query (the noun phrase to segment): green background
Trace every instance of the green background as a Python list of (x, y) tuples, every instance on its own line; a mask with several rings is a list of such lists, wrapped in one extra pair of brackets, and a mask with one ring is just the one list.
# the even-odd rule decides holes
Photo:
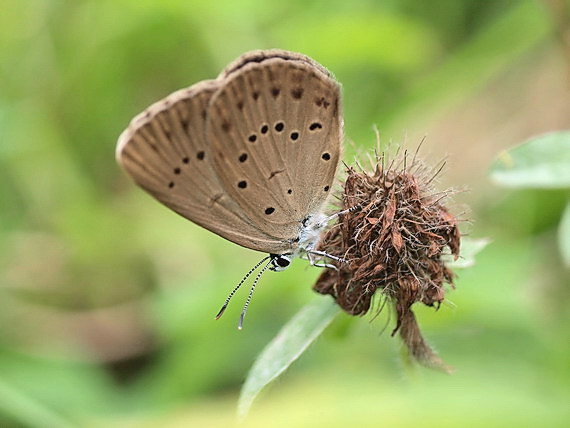
[(306, 302), (319, 298), (310, 290), (319, 271), (298, 260), (287, 272), (265, 274), (250, 307), (243, 332), (235, 329), (245, 292), (240, 293), (221, 320), (212, 320), (230, 290), (261, 255), (231, 244), (172, 213), (135, 187), (114, 161), (116, 139), (132, 117), (153, 102), (178, 89), (217, 75), (226, 64), (247, 50), (276, 47), (303, 52), (329, 68), (343, 85), (346, 137), (345, 162), (376, 147), (374, 125), (379, 128), (384, 146), (391, 142), (413, 148), (427, 135), (421, 154), (432, 165), (447, 155), (447, 165), (438, 186), (468, 190), (458, 195), (452, 210), (465, 220), (462, 231), (471, 236), (492, 238), (492, 244), (479, 255), (476, 267), (461, 272), (448, 303), (438, 311), (418, 307), (417, 314), (427, 338), (457, 371), (451, 376), (404, 364), (399, 341), (389, 335), (392, 320), (385, 311), (378, 319), (340, 317), (283, 377), (269, 387), (255, 404), (245, 426), (518, 426), (568, 426), (570, 419), (570, 280), (557, 252), (556, 229), (569, 191), (509, 190), (495, 186), (487, 177), (489, 165), (500, 151), (536, 134), (570, 127), (570, 47), (568, 3), (564, 1), (409, 0), (301, 1), (3, 0), (0, 15), (0, 426), (233, 426), (239, 388), (258, 352)]

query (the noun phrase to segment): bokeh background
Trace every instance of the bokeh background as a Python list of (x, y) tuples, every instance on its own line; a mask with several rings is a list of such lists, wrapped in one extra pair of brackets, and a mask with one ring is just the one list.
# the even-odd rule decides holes
[(212, 319), (230, 290), (260, 255), (222, 240), (167, 210), (134, 186), (113, 159), (116, 139), (134, 115), (172, 91), (216, 75), (230, 61), (249, 49), (277, 47), (306, 53), (330, 69), (343, 85), (348, 163), (375, 146), (374, 124), (384, 141), (416, 146), (427, 135), (422, 152), (429, 163), (449, 158), (439, 186), (469, 189), (456, 197), (455, 212), (469, 208), (464, 231), (474, 237), (489, 237), (494, 242), (479, 255), (476, 267), (461, 272), (449, 302), (438, 311), (418, 307), (417, 315), (427, 337), (447, 362), (458, 369), (450, 376), (404, 364), (398, 339), (391, 338), (387, 311), (377, 319), (340, 316), (307, 353), (257, 400), (244, 426), (519, 426), (568, 426), (570, 415), (570, 281), (556, 250), (556, 230), (568, 193), (563, 191), (504, 190), (488, 180), (488, 165), (500, 151), (540, 132), (570, 128), (570, 5), (564, 0), (303, 1), (3, 0), (0, 15), (0, 426), (233, 427), (238, 390), (258, 352), (303, 305), (319, 297), (310, 290), (319, 271), (299, 261), (285, 273), (268, 273), (258, 288), (243, 331), (235, 328), (245, 293), (239, 294), (221, 321)]

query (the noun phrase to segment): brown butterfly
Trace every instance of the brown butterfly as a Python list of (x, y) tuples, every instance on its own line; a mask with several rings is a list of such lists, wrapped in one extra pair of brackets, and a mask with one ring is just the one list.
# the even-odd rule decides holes
[(259, 50), (244, 54), (228, 66), (216, 79), (203, 81), (173, 93), (152, 105), (133, 119), (118, 141), (117, 160), (137, 184), (165, 205), (189, 220), (239, 245), (269, 254), (251, 270), (229, 296), (217, 317), (221, 316), (234, 293), (257, 268), (265, 263), (255, 280), (240, 319), (240, 328), (255, 285), (265, 269), (282, 270), (288, 267), (293, 256), (304, 256), (317, 266), (332, 266), (315, 262), (314, 256), (334, 257), (315, 250), (320, 233), (329, 220), (321, 211), (330, 191), (341, 153), (342, 121), (339, 85), (325, 68), (305, 55), (281, 50)]

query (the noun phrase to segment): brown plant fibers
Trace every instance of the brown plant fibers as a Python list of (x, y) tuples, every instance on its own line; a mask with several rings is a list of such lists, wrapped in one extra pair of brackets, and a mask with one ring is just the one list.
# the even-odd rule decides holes
[(324, 234), (318, 246), (318, 250), (342, 257), (346, 262), (332, 262), (339, 270), (325, 269), (313, 287), (318, 293), (331, 295), (344, 311), (352, 315), (364, 315), (371, 307), (373, 297), (378, 290), (394, 305), (397, 316), (397, 322), (392, 334), (399, 333), (411, 356), (424, 365), (450, 371), (423, 338), (411, 308), (414, 303), (421, 302), (426, 305), (438, 307), (445, 297), (444, 283), (453, 287), (453, 272), (443, 263), (442, 256), (447, 247), (455, 258), (459, 257), (460, 235), (456, 219), (442, 203), (452, 192), (436, 193), (430, 186), (437, 173), (427, 168), (415, 159), (406, 167), (407, 155), (396, 156), (388, 167), (384, 166), (385, 156), (376, 156), (372, 173), (348, 167), (341, 200), (341, 210), (352, 210), (339, 216), (339, 221)]

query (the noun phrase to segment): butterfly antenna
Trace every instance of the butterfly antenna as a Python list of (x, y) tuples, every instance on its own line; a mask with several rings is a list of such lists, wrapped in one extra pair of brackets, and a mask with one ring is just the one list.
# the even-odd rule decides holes
[(255, 288), (260, 278), (265, 271), (269, 268), (271, 264), (271, 259), (261, 270), (256, 276), (251, 288), (240, 317), (238, 325), (238, 329), (241, 330), (243, 326), (243, 322), (246, 314), (247, 309), (253, 294)]
[(222, 316), (226, 309), (231, 299), (237, 291), (249, 276), (262, 264), (268, 259), (270, 258), (270, 256), (266, 256), (251, 269), (243, 278), (239, 283), (232, 291), (228, 296), (225, 302), (218, 313), (215, 318), (217, 320)]

